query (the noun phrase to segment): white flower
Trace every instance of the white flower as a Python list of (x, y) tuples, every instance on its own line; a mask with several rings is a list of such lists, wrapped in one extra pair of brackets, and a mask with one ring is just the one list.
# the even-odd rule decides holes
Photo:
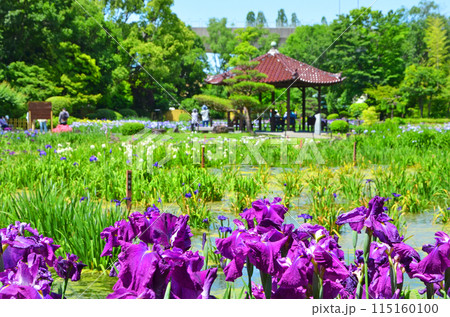
[(95, 148), (95, 145), (91, 145), (90, 148), (93, 149)]
[(105, 148), (107, 146), (104, 144), (102, 144), (102, 148)]

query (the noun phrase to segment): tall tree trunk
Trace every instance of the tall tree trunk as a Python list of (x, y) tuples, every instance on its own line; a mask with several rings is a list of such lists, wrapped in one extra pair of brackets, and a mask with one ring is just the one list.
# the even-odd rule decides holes
[(249, 109), (246, 107), (244, 107), (243, 110), (246, 122), (247, 131), (250, 133), (253, 133), (253, 130), (251, 126), (251, 122)]

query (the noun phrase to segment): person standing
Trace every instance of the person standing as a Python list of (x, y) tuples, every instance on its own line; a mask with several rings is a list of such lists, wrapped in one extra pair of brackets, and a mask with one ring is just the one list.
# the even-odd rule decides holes
[(203, 127), (207, 127), (209, 122), (209, 111), (206, 105), (204, 105), (203, 104), (201, 113), (202, 119), (202, 125)]
[(6, 129), (10, 127), (9, 126), (6, 118), (5, 117), (1, 117), (0, 120), (0, 125), (2, 129)]
[(193, 133), (198, 126), (198, 122), (199, 116), (197, 109), (193, 109), (191, 116), (191, 129)]
[(67, 125), (69, 116), (69, 114), (65, 108), (63, 108), (59, 115), (59, 124), (63, 125)]
[(45, 119), (38, 119), (40, 131), (41, 133), (45, 133), (49, 132), (47, 130), (47, 120)]

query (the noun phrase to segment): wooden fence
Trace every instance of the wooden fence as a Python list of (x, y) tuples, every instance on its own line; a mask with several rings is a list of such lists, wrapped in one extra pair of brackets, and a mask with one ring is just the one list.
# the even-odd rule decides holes
[(8, 121), (8, 122), (11, 127), (12, 125), (14, 129), (20, 129), (27, 130), (27, 121), (26, 119), (22, 119), (10, 118)]

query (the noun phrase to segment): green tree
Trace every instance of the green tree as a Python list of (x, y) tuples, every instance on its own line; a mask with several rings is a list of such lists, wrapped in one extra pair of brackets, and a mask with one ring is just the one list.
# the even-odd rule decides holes
[(427, 65), (440, 69), (443, 66), (448, 64), (449, 52), (447, 33), (444, 24), (443, 20), (439, 17), (428, 17), (427, 22), (428, 27), (425, 31), (425, 35), (424, 40), (426, 44), (427, 48), (428, 58)]
[(205, 54), (203, 46), (197, 35), (182, 22), (171, 10), (174, 0), (154, 0), (147, 3), (142, 13), (140, 22), (132, 27), (130, 34), (122, 44), (135, 59), (129, 61), (130, 76), (129, 80), (133, 97), (134, 108), (141, 114), (147, 114), (157, 107), (163, 110), (167, 109), (170, 105), (176, 106), (182, 97), (188, 97), (198, 92), (205, 76), (203, 70), (206, 66), (205, 61)]
[(78, 115), (84, 116), (93, 109), (100, 99), (101, 95), (96, 88), (101, 78), (101, 74), (100, 69), (97, 65), (95, 59), (86, 54), (82, 53), (78, 45), (68, 42), (62, 42), (60, 45), (60, 58), (56, 66), (57, 70), (61, 74), (59, 86), (63, 88), (62, 94), (69, 96), (74, 103), (73, 111)]
[(300, 21), (297, 17), (296, 13), (292, 13), (291, 20), (291, 22), (290, 26), (292, 27), (296, 27), (300, 25)]
[(261, 11), (259, 11), (257, 15), (256, 22), (256, 26), (268, 27), (266, 26), (268, 26), (267, 21), (263, 12)]
[(211, 50), (214, 54), (216, 61), (215, 63), (216, 67), (213, 71), (215, 73), (219, 73), (223, 72), (227, 70), (227, 65), (231, 59), (231, 55), (234, 49), (238, 42), (234, 34), (231, 29), (227, 28), (227, 19), (223, 18), (220, 20), (213, 18), (209, 20), (207, 29), (209, 34), (209, 37), (205, 39)]
[[(337, 39), (330, 49), (324, 62), (324, 69), (335, 73), (342, 72), (347, 79), (335, 89), (341, 90), (341, 96), (347, 90), (345, 103), (349, 104), (354, 97), (362, 95), (365, 89), (382, 85), (398, 86), (403, 78), (406, 64), (404, 46), (408, 32), (407, 26), (402, 22), (400, 13), (391, 11), (384, 15), (379, 11), (362, 8), (353, 10), (347, 15), (340, 15), (338, 19), (333, 21), (330, 26), (333, 38)], [(345, 31), (349, 25), (353, 26)]]
[(284, 9), (280, 9), (278, 12), (277, 18), (276, 21), (276, 26), (279, 27), (284, 27), (288, 26), (288, 20), (285, 13)]
[(375, 88), (369, 88), (365, 90), (365, 93), (372, 97), (377, 101), (378, 105), (378, 110), (383, 112), (391, 111), (391, 118), (395, 117), (394, 116), (394, 111), (400, 103), (400, 99), (401, 97), (398, 88), (387, 85), (383, 86), (380, 85)]
[(361, 102), (359, 103), (354, 103), (350, 106), (348, 110), (351, 116), (358, 118), (360, 117), (364, 110), (368, 109), (370, 107), (366, 104), (368, 103)]
[(62, 92), (63, 89), (57, 86), (57, 82), (51, 81), (52, 75), (43, 68), (36, 65), (29, 66), (23, 62), (12, 62), (7, 69), (7, 80), (16, 90), (27, 96), (27, 101), (45, 101), (48, 97), (57, 95)]
[(420, 111), (420, 116), (423, 117), (424, 104), (428, 104), (428, 117), (431, 117), (433, 103), (439, 95), (446, 81), (446, 79), (442, 71), (438, 70), (434, 68), (413, 64), (408, 66), (405, 72), (405, 77), (400, 87), (400, 92), (404, 94), (408, 104), (414, 108), (417, 104)]
[(256, 26), (256, 20), (255, 13), (252, 11), (248, 12), (248, 13), (246, 17), (246, 25), (247, 27), (252, 26)]
[(296, 28), (294, 32), (288, 37), (284, 46), (279, 50), (284, 54), (311, 65), (316, 62), (313, 66), (320, 68), (324, 66), (322, 61), (327, 60), (326, 50), (333, 40), (331, 31), (329, 27), (325, 25), (315, 24), (317, 25), (303, 25)]
[(15, 90), (6, 82), (2, 82), (0, 85), (0, 113), (3, 115), (8, 115), (12, 117), (19, 117), (25, 114), (27, 110), (26, 105), (26, 96), (19, 92)]

